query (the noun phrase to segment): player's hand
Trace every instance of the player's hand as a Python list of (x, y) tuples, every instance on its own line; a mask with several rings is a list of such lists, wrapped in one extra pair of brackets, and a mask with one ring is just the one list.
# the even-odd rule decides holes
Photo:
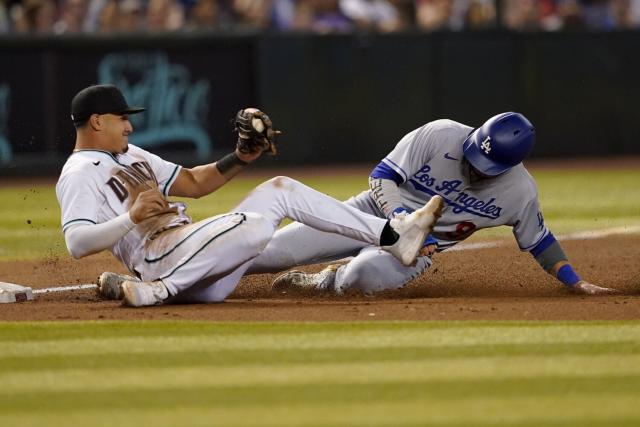
[(423, 246), (419, 252), (419, 256), (428, 256), (430, 257), (436, 253), (437, 247), (437, 240), (430, 234), (429, 234), (426, 239)]
[(422, 248), (419, 252), (419, 256), (427, 256), (431, 257), (432, 255), (436, 253), (437, 245), (438, 244), (429, 244), (431, 245), (423, 246)]
[(239, 155), (240, 159), (249, 162), (256, 159), (264, 152), (273, 155), (277, 154), (276, 139), (282, 132), (274, 128), (271, 120), (267, 114), (255, 108), (246, 108), (238, 111), (234, 120), (233, 120), (235, 132), (238, 134), (236, 154), (240, 153), (245, 156)]
[(262, 155), (264, 151), (259, 150), (254, 152), (246, 153), (242, 152), (239, 148), (236, 148), (235, 153), (238, 158), (243, 161), (247, 163), (251, 163), (257, 159)]
[(162, 194), (156, 189), (150, 189), (139, 193), (130, 210), (129, 209), (129, 214), (132, 221), (137, 224), (151, 217), (167, 213), (176, 213), (178, 209), (174, 206), (170, 206)]
[(569, 289), (574, 293), (586, 295), (599, 295), (614, 294), (618, 292), (617, 290), (611, 288), (601, 287), (581, 280)]

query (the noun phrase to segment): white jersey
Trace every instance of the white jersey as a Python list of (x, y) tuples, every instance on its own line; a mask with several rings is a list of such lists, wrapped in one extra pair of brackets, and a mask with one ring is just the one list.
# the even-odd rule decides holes
[[(118, 155), (98, 150), (77, 150), (67, 159), (55, 188), (62, 213), (62, 226), (63, 232), (75, 224), (99, 224), (110, 220), (128, 212), (138, 193), (153, 188), (159, 189), (166, 198), (171, 186), (179, 174), (181, 167), (133, 145), (129, 145), (127, 153)], [(133, 272), (140, 271), (139, 267), (144, 259), (143, 245), (159, 231), (192, 222), (185, 212), (185, 206), (180, 203), (178, 214), (160, 215), (140, 222), (111, 248), (111, 253)]]
[(382, 161), (401, 176), (404, 182), (398, 186), (405, 206), (414, 210), (420, 208), (434, 195), (441, 195), (447, 203), (442, 215), (434, 228), (433, 235), (438, 241), (439, 250), (443, 250), (470, 236), (476, 230), (503, 225), (512, 226), (514, 235), (521, 250), (529, 250), (536, 246), (549, 232), (544, 222), (539, 206), (536, 183), (521, 163), (497, 177), (471, 183), (467, 164), (463, 161), (463, 142), (474, 129), (450, 120), (437, 120), (408, 133)]

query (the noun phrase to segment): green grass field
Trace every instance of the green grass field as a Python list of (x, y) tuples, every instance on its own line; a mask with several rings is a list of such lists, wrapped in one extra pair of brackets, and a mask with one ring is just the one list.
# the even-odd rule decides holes
[[(545, 322), (529, 323), (499, 322), (236, 323), (166, 322), (102, 322), (0, 323), (0, 426), (187, 426), (232, 425), (313, 426), (333, 425), (542, 426), (640, 426), (640, 321), (628, 322)], [(595, 171), (535, 171), (547, 222), (556, 234), (578, 231), (640, 225), (640, 170)], [(0, 187), (0, 261), (67, 255), (59, 228), (59, 211), (52, 186)], [(195, 220), (231, 209), (260, 179), (239, 178), (214, 195), (188, 203)], [(302, 179), (306, 183), (342, 200), (366, 187), (366, 177), (348, 175), (334, 178)], [(510, 236), (509, 228), (479, 232), (476, 239)]]
[(0, 328), (0, 408), (2, 426), (108, 426), (229, 425), (288, 426), (309, 425), (576, 426), (638, 426), (640, 420), (640, 322), (538, 323), (493, 322), (423, 323), (326, 323), (258, 324), (109, 322), (105, 323), (8, 323)]
[[(555, 234), (608, 228), (640, 224), (640, 170), (628, 169), (624, 170), (599, 171), (579, 170), (555, 171), (543, 170), (533, 173), (539, 185), (540, 200), (546, 220)], [(60, 229), (60, 214), (53, 186), (0, 187), (0, 200), (4, 201), (0, 209), (0, 260), (33, 258), (67, 255)], [(263, 180), (258, 178), (244, 178), (240, 176), (214, 194), (198, 200), (188, 200), (189, 210), (194, 219), (200, 219), (227, 211), (240, 202), (249, 191)], [(303, 182), (339, 199), (345, 199), (365, 189), (367, 185), (366, 175), (345, 175), (332, 178), (304, 178)], [(476, 239), (481, 239), (510, 236), (510, 229), (503, 227), (477, 233)]]

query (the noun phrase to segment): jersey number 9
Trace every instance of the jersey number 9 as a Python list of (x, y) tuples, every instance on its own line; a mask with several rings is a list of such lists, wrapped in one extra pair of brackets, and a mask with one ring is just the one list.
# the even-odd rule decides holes
[(456, 227), (456, 232), (447, 232), (447, 237), (451, 240), (455, 240), (459, 241), (467, 238), (473, 234), (476, 230), (476, 225), (469, 221), (463, 221), (465, 222), (458, 223)]

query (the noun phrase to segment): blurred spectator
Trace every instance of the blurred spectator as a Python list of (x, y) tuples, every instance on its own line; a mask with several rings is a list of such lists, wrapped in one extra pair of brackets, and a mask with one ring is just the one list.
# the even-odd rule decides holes
[(578, 0), (558, 0), (557, 7), (558, 16), (561, 23), (560, 29), (567, 30), (584, 28), (584, 24), (581, 5)]
[[(610, 0), (582, 0), (582, 15), (585, 27), (589, 29), (606, 30), (610, 30), (614, 28), (615, 24), (610, 4)], [(625, 0), (616, 0), (615, 3), (621, 3)]]
[(398, 17), (401, 22), (401, 27), (409, 29), (415, 27), (415, 19), (416, 13), (415, 0), (388, 0), (394, 7), (398, 13)]
[(54, 24), (53, 29), (54, 33), (58, 34), (67, 33), (80, 33), (83, 29), (83, 24), (87, 11), (87, 5), (86, 0), (64, 0), (61, 4), (61, 11), (59, 20)]
[(23, 2), (14, 4), (11, 8), (10, 13), (13, 30), (18, 33), (48, 33), (52, 31), (56, 16), (56, 6), (53, 0), (27, 0)]
[(270, 27), (273, 7), (273, 0), (233, 0), (232, 5), (233, 11), (237, 19), (237, 24), (244, 27), (260, 29), (266, 29)]
[(149, 0), (147, 5), (146, 16), (146, 30), (153, 32), (175, 31), (181, 29), (184, 24), (184, 13), (182, 5), (175, 0)]
[(284, 31), (291, 30), (293, 26), (297, 7), (297, 0), (273, 0), (272, 19), (271, 25), (273, 29)]
[(103, 5), (99, 13), (97, 20), (97, 27), (98, 31), (105, 33), (109, 33), (113, 32), (118, 31), (119, 27), (119, 15), (120, 7), (117, 0), (106, 0)]
[(340, 8), (339, 0), (299, 0), (297, 6), (292, 29), (303, 31), (312, 31), (321, 34), (352, 31), (355, 27), (352, 21), (344, 14)]
[(631, 0), (631, 4), (630, 4), (628, 13), (629, 15), (629, 20), (632, 24), (634, 28), (636, 28), (640, 27), (640, 0)]
[(519, 31), (530, 31), (540, 29), (540, 18), (541, 18), (539, 1), (535, 0), (503, 0), (502, 7), (503, 23), (506, 28)]
[(9, 32), (10, 28), (7, 8), (5, 0), (0, 0), (0, 33), (4, 33)]
[(417, 26), (421, 29), (429, 31), (451, 29), (452, 27), (450, 21), (453, 10), (453, 0), (416, 0), (416, 20)]
[[(516, 31), (554, 31), (579, 30), (606, 31), (620, 29), (636, 29), (640, 27), (640, 0), (0, 0), (0, 33), (53, 33), (57, 34), (102, 32), (183, 31), (218, 29), (249, 29), (261, 31), (309, 31), (319, 33), (340, 33), (361, 30), (384, 33), (410, 30), (414, 28), (428, 31), (441, 30), (457, 31), (490, 29), (498, 26)], [(498, 9), (501, 20), (497, 23)]]
[(83, 20), (82, 29), (83, 32), (92, 33), (100, 30), (99, 23), (100, 15), (102, 11), (106, 6), (108, 0), (87, 0), (86, 12), (85, 16)]
[(611, 15), (613, 22), (613, 27), (621, 29), (630, 29), (635, 28), (636, 24), (633, 19), (633, 13), (632, 9), (633, 5), (633, 0), (620, 0), (611, 3), (610, 7), (611, 11)]
[(556, 7), (557, 0), (539, 0), (539, 4), (540, 24), (541, 29), (545, 31), (557, 31), (561, 29), (563, 25), (563, 22), (558, 14), (557, 5)]
[(619, 0), (615, 1), (608, 2), (609, 10), (608, 17), (611, 21), (610, 29), (620, 29), (625, 30), (638, 28), (640, 24), (640, 0)]
[(142, 7), (139, 0), (119, 0), (117, 3), (118, 7), (114, 21), (115, 26), (113, 30), (125, 33), (141, 31), (142, 23), (141, 25), (142, 15)]
[(451, 11), (451, 1), (443, 0), (416, 0), (416, 24), (418, 28), (426, 30), (438, 30), (448, 26), (448, 22)]
[(471, 0), (466, 11), (465, 18), (465, 28), (476, 30), (492, 28), (496, 26), (496, 10), (494, 0)]
[(406, 23), (402, 20), (398, 10), (395, 5), (386, 0), (340, 0), (340, 8), (343, 13), (354, 22), (357, 28), (363, 30), (373, 30), (383, 32), (391, 32), (400, 30), (406, 28)]
[(219, 8), (217, 0), (198, 0), (192, 8), (186, 26), (190, 30), (210, 30), (219, 26)]

